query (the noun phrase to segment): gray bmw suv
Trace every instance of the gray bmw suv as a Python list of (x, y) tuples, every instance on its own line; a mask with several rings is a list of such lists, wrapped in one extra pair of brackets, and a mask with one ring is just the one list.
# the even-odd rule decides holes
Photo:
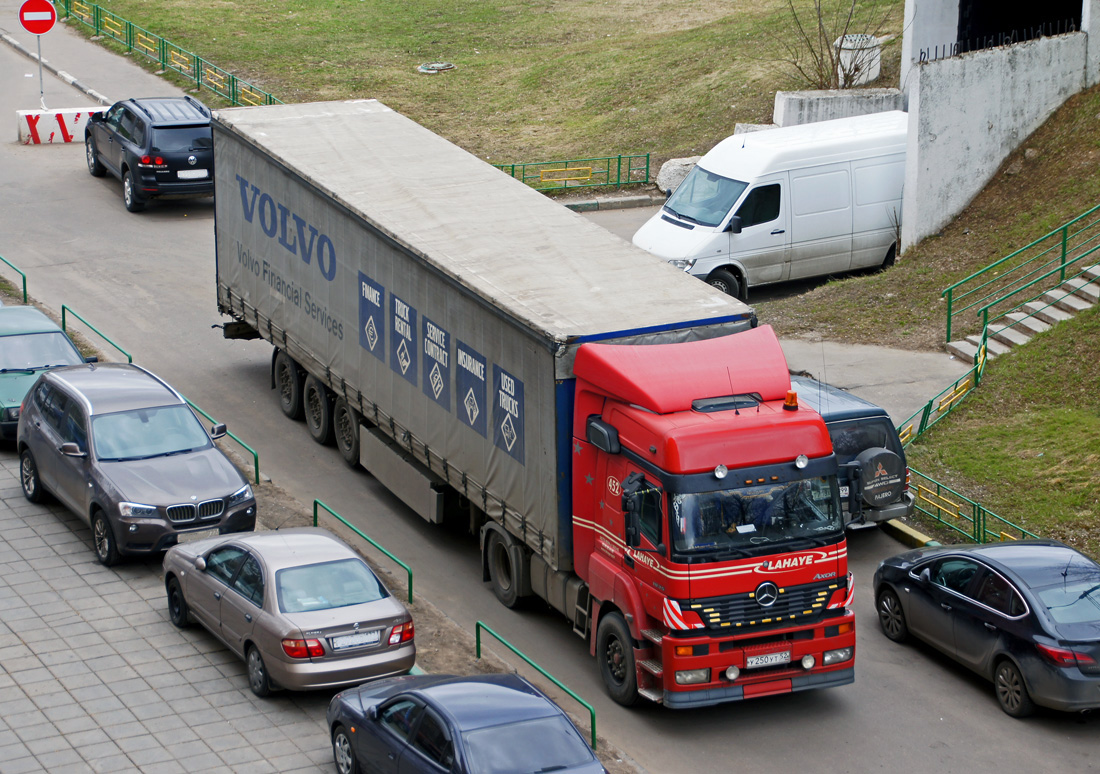
[(154, 374), (135, 365), (107, 363), (63, 367), (42, 374), (27, 394), (19, 420), (17, 444), (20, 460), (20, 482), (26, 499), (41, 503), (48, 491), (91, 526), (97, 558), (105, 565), (114, 565), (122, 555), (159, 553), (183, 540), (254, 529), (257, 505), (251, 488), (238, 470), (211, 441), (226, 434), (225, 425), (217, 424), (208, 434), (182, 396)]

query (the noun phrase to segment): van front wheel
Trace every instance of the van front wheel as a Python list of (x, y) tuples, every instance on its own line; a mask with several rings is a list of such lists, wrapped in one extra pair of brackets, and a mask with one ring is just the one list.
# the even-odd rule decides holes
[(730, 271), (723, 269), (719, 269), (710, 274), (707, 280), (708, 284), (726, 294), (735, 298), (739, 298), (741, 294), (740, 283), (737, 277)]

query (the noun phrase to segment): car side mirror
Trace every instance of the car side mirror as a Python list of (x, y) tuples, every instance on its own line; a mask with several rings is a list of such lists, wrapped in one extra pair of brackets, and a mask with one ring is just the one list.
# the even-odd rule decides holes
[(60, 453), (64, 456), (79, 458), (83, 458), (87, 457), (87, 453), (81, 450), (77, 444), (73, 442), (66, 442), (61, 445), (59, 449)]
[(227, 426), (223, 423), (217, 423), (212, 426), (210, 433), (212, 439), (216, 440), (223, 437), (227, 434)]
[(737, 235), (742, 232), (742, 221), (741, 217), (737, 215), (733, 215), (730, 220), (725, 230)]
[(922, 582), (927, 583), (931, 583), (931, 575), (930, 568), (926, 567), (920, 572), (918, 577)]
[(367, 716), (370, 720), (375, 721), (379, 718), (379, 712), (378, 705), (376, 704), (367, 708), (366, 713)]
[(90, 114), (88, 118), (89, 122), (94, 123), (99, 123), (104, 121), (104, 113), (101, 111)]
[(98, 356), (88, 356), (84, 358), (84, 362), (89, 364), (94, 363), (98, 363)]
[(201, 555), (194, 560), (194, 566), (197, 571), (203, 572), (206, 568), (206, 564), (205, 560)]

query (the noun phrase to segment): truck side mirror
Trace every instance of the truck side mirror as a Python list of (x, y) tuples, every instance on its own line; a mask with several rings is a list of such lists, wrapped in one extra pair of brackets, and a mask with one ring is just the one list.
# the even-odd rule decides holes
[(733, 215), (730, 220), (725, 230), (735, 234), (741, 233), (742, 229), (742, 218), (738, 215)]
[(595, 416), (589, 417), (586, 428), (587, 441), (603, 452), (611, 454), (619, 454), (621, 450), (617, 429)]

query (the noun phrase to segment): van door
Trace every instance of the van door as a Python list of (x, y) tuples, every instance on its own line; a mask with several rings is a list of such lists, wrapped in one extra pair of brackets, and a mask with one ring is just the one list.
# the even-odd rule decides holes
[(748, 286), (786, 280), (788, 272), (790, 239), (789, 218), (789, 207), (786, 200), (787, 175), (783, 173), (759, 180), (746, 191), (733, 213), (741, 218), (741, 234), (730, 233), (730, 263), (737, 263), (744, 269)]
[(853, 213), (850, 162), (844, 162), (790, 171), (791, 203), (791, 217), (790, 280), (847, 271), (851, 266)]

